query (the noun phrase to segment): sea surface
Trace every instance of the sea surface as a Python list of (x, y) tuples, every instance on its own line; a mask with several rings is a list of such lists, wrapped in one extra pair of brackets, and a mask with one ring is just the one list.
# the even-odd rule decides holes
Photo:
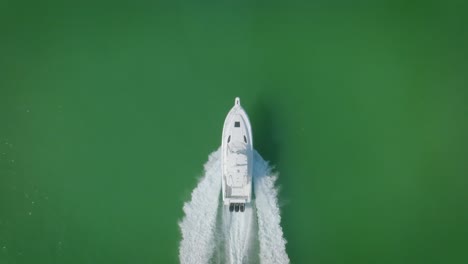
[(180, 224), (184, 216), (183, 208), (202, 177), (208, 156), (219, 148), (224, 118), (238, 95), (251, 120), (254, 147), (277, 175), (278, 200), (287, 255), (292, 263), (468, 263), (468, 4), (460, 1), (191, 1), (6, 1), (0, 1), (0, 264), (33, 263), (41, 264), (62, 263), (178, 263), (182, 234)]

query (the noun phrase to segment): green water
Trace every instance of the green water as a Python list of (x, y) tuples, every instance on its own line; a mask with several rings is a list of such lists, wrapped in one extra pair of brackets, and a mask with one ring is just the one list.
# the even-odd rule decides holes
[(289, 257), (293, 263), (466, 263), (468, 259), (468, 80), (468, 6), (454, 1), (427, 2), (361, 1), (351, 3), (336, 1), (315, 1), (308, 4), (284, 1), (176, 1), (171, 4), (149, 1), (128, 4), (118, 1), (69, 3), (46, 1), (0, 1), (0, 263), (178, 263), (179, 223), (183, 202), (189, 199), (209, 153), (219, 146), (224, 118), (237, 95), (250, 116), (256, 149), (275, 165), (280, 174), (282, 221)]

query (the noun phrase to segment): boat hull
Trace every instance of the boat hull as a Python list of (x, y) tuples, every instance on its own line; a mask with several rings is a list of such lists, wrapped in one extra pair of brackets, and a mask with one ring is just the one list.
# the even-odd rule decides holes
[(251, 127), (249, 119), (244, 109), (241, 107), (239, 98), (236, 98), (234, 107), (229, 112), (224, 122), (222, 138), (222, 153), (221, 157), (222, 171), (222, 195), (224, 205), (229, 206), (230, 211), (243, 212), (245, 204), (251, 203), (252, 193), (252, 181), (253, 159), (253, 145)]

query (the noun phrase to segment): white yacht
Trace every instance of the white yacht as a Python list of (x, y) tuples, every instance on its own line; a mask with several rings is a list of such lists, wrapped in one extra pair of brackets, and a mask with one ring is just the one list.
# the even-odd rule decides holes
[(229, 206), (230, 211), (243, 212), (245, 208), (245, 204), (251, 202), (252, 190), (253, 147), (252, 136), (250, 121), (246, 113), (240, 104), (240, 100), (237, 96), (234, 106), (229, 112), (225, 120), (222, 135), (222, 153), (221, 157), (222, 171), (222, 188), (223, 202), (225, 206)]

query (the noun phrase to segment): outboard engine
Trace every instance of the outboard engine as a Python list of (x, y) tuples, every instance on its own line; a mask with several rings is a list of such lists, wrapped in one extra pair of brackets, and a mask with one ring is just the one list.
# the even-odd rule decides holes
[(232, 212), (234, 211), (234, 205), (231, 203), (229, 206), (229, 211)]
[(245, 208), (245, 204), (241, 204), (240, 207), (240, 211), (243, 212), (244, 212)]
[(235, 204), (234, 207), (235, 208), (235, 212), (239, 212), (239, 204)]

